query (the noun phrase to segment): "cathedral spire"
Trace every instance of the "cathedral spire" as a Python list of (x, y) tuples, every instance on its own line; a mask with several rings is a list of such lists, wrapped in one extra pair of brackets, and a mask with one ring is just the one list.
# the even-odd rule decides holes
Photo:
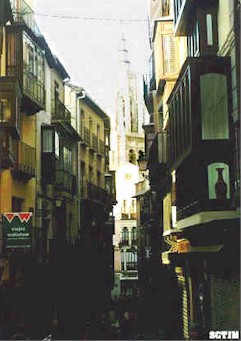
[(118, 48), (119, 54), (120, 62), (125, 63), (127, 65), (131, 64), (130, 63), (129, 56), (129, 52), (126, 45), (126, 40), (123, 34), (122, 35), (120, 43), (119, 50)]

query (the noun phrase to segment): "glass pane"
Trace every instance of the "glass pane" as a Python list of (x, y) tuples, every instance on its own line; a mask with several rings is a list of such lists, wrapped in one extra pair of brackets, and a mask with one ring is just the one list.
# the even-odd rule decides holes
[(226, 76), (219, 74), (210, 73), (200, 76), (201, 107), (202, 129), (202, 140), (217, 139), (228, 139), (229, 137), (228, 105), (227, 90), (227, 83)]
[(53, 150), (53, 131), (49, 129), (45, 129), (44, 131), (43, 129), (43, 152), (51, 152), (52, 154)]
[(59, 158), (60, 151), (59, 140), (59, 135), (56, 131), (55, 133), (55, 156), (56, 154)]
[(207, 32), (207, 44), (209, 45), (213, 45), (213, 36), (212, 21), (212, 16), (211, 14), (207, 14), (206, 18)]

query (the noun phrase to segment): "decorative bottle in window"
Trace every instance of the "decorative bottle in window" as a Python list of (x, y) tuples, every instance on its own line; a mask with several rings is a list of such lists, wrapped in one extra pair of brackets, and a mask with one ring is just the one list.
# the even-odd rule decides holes
[(224, 168), (216, 168), (216, 169), (218, 173), (218, 177), (217, 181), (215, 185), (216, 198), (219, 200), (223, 200), (227, 198), (227, 185), (224, 180), (223, 177), (223, 172)]

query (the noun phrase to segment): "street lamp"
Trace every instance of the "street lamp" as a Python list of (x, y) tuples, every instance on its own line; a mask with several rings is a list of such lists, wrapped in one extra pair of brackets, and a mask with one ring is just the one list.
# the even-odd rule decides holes
[(56, 207), (59, 207), (57, 208), (61, 207), (63, 199), (60, 197), (56, 197), (55, 200)]
[(148, 166), (148, 158), (141, 150), (139, 153), (139, 159), (137, 160), (140, 171), (146, 171)]

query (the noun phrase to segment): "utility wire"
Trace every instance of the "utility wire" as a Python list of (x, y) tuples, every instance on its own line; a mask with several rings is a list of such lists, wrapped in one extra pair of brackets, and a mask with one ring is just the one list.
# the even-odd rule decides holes
[(148, 22), (148, 19), (130, 19), (112, 18), (107, 18), (89, 17), (85, 17), (70, 15), (64, 15), (52, 14), (48, 14), (34, 13), (35, 16), (47, 17), (52, 18), (71, 19), (90, 20), (103, 21), (107, 21), (126, 22)]

